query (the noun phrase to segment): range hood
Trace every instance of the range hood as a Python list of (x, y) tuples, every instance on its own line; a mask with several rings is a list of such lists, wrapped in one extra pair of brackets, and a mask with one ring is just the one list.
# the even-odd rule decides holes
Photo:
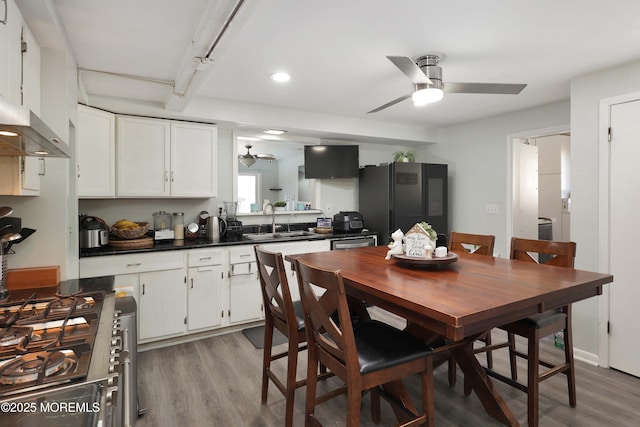
[(0, 96), (0, 156), (26, 156), (49, 157), (71, 157), (70, 147), (49, 127), (36, 115), (27, 108), (13, 103)]

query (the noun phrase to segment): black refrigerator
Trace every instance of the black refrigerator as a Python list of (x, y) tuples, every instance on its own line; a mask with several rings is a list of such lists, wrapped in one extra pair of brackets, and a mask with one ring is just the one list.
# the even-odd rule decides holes
[(365, 227), (380, 234), (378, 241), (381, 246), (389, 243), (391, 233), (399, 228), (405, 233), (415, 224), (424, 221), (430, 223), (437, 233), (448, 235), (448, 204), (447, 195), (448, 185), (447, 164), (441, 164), (397, 162), (385, 165), (363, 167), (359, 172), (359, 211), (362, 215)]

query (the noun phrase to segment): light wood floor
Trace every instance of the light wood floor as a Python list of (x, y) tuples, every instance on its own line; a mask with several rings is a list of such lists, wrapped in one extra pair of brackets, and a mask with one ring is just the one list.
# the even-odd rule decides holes
[[(261, 351), (254, 348), (241, 332), (237, 332), (185, 344), (140, 353), (138, 360), (139, 388), (148, 412), (138, 420), (136, 427), (212, 426), (217, 427), (261, 427), (284, 425), (284, 397), (270, 384), (268, 404), (260, 404)], [(557, 376), (542, 383), (540, 387), (540, 426), (549, 427), (631, 426), (640, 424), (640, 379), (609, 369), (600, 368), (576, 361), (578, 407), (569, 407), (565, 376)], [(458, 369), (458, 384), (453, 389), (448, 386), (446, 366), (441, 366), (436, 372), (436, 425), (441, 426), (498, 426), (502, 424), (487, 415), (475, 395), (464, 397), (462, 375)], [(339, 397), (318, 407), (316, 413), (324, 426), (344, 426), (345, 398)], [(521, 424), (526, 425), (526, 394), (494, 380), (494, 383)], [(294, 419), (294, 426), (304, 426), (303, 409), (305, 388), (297, 389)], [(369, 398), (365, 395), (361, 415), (361, 426), (375, 426), (371, 420)], [(494, 365), (507, 371), (508, 365), (506, 349), (494, 352)], [(381, 426), (395, 425), (391, 409), (383, 401)], [(413, 396), (419, 397), (419, 382), (417, 377), (410, 377), (404, 381)], [(552, 358), (560, 354), (550, 340), (543, 350), (545, 357)], [(373, 308), (372, 315), (393, 323), (399, 321)], [(303, 378), (306, 368), (306, 353), (302, 353), (298, 376)], [(524, 361), (519, 362), (519, 377), (526, 378)], [(281, 369), (283, 377), (286, 367), (282, 359), (275, 366)], [(338, 384), (337, 379), (332, 379), (318, 388)], [(504, 339), (499, 330), (495, 339)]]

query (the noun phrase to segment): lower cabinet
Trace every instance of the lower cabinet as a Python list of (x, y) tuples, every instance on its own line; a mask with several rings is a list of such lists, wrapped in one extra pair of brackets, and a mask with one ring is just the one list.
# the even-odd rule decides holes
[[(138, 339), (142, 344), (178, 336), (257, 321), (265, 318), (257, 266), (252, 244), (227, 247), (209, 248), (80, 258), (80, 278), (114, 275), (116, 295), (133, 295), (138, 305)], [(263, 244), (265, 249), (285, 255), (330, 250), (330, 244), (328, 240)], [(293, 298), (299, 299), (297, 280), (289, 262), (284, 262)]]
[(253, 245), (247, 245), (245, 246), (240, 246), (229, 249), (229, 322), (232, 324), (243, 323), (263, 319), (263, 306), (257, 267)]
[(225, 252), (221, 250), (204, 250), (202, 251), (193, 251), (188, 254), (187, 301), (187, 328), (189, 332), (205, 329), (210, 329), (222, 326), (225, 319), (225, 310), (226, 306), (223, 302), (223, 290), (226, 282), (224, 278), (225, 264)]
[(178, 269), (140, 273), (138, 309), (139, 329), (138, 335), (140, 342), (156, 338), (164, 338), (184, 333), (186, 328), (187, 318), (187, 302), (186, 277), (184, 269)]

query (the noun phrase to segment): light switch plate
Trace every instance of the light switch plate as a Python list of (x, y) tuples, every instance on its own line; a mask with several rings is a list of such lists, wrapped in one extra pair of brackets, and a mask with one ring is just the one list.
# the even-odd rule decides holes
[(486, 213), (489, 214), (499, 214), (499, 208), (497, 204), (487, 204), (485, 210)]

